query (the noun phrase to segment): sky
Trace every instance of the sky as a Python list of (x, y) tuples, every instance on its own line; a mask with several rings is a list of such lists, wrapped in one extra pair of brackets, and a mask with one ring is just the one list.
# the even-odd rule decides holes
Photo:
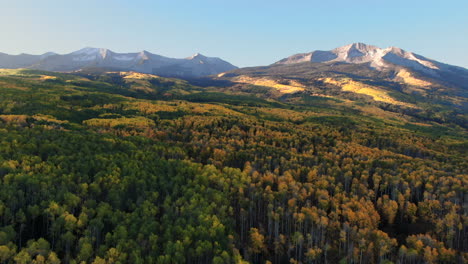
[(234, 1), (220, 0), (54, 0), (0, 0), (0, 52), (11, 54), (27, 53), (40, 54), (50, 51), (64, 54), (86, 47), (107, 48), (116, 52), (135, 52), (143, 50), (169, 57), (184, 58), (199, 52), (207, 56), (220, 57), (240, 67), (267, 65), (294, 54), (316, 50), (328, 50), (351, 43), (360, 42), (384, 48), (394, 46), (443, 62), (468, 68), (468, 0), (462, 0), (352, 0), (281, 0), (238, 0)]

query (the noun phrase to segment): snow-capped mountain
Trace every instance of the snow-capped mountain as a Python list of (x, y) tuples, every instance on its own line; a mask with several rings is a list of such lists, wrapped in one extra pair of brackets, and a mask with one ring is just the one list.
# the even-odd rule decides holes
[(437, 76), (439, 71), (458, 71), (467, 69), (438, 62), (424, 57), (411, 52), (406, 51), (396, 47), (382, 48), (361, 43), (355, 43), (344, 46), (328, 51), (315, 51), (308, 53), (297, 54), (281, 60), (273, 65), (286, 65), (306, 62), (319, 63), (334, 63), (338, 62), (356, 64), (368, 63), (369, 66), (377, 70), (391, 69), (393, 70), (398, 67), (402, 67)]
[(52, 53), (48, 53), (41, 55), (11, 55), (0, 53), (0, 68), (27, 68), (51, 71), (66, 72), (75, 71), (90, 68), (104, 68), (113, 70), (130, 71), (134, 71), (172, 77), (189, 78), (215, 74), (238, 68), (220, 58), (207, 57), (197, 53), (190, 57), (182, 59), (170, 58), (144, 51), (133, 53), (116, 53), (108, 49), (87, 47), (77, 51), (62, 55)]
[[(456, 109), (468, 110), (468, 69), (442, 63), (395, 47), (383, 48), (359, 43), (355, 43), (327, 51), (318, 51), (293, 55), (268, 66), (242, 68), (219, 74), (215, 79), (222, 81), (229, 81), (238, 85), (232, 89), (251, 91), (253, 86), (265, 88), (270, 88), (273, 96), (284, 96), (284, 94), (296, 94), (329, 97), (335, 97), (347, 100), (357, 100), (361, 102), (371, 99), (369, 102), (378, 104), (383, 103), (395, 106), (402, 106), (419, 109), (416, 105), (421, 102), (446, 105)], [(368, 98), (358, 98), (363, 95)]]

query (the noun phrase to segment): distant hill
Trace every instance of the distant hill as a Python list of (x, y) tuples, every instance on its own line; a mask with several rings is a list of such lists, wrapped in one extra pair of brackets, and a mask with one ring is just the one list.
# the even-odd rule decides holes
[(231, 70), (238, 68), (237, 67), (219, 58), (207, 57), (198, 53), (190, 57), (181, 59), (170, 58), (144, 51), (136, 53), (117, 53), (107, 49), (89, 47), (67, 54), (61, 55), (54, 53), (48, 53), (41, 55), (31, 55), (27, 54), (11, 55), (0, 53), (0, 68), (15, 69), (24, 68), (62, 72), (69, 72), (82, 70), (90, 68), (104, 68), (109, 70), (132, 71), (170, 77), (191, 78), (215, 74)]

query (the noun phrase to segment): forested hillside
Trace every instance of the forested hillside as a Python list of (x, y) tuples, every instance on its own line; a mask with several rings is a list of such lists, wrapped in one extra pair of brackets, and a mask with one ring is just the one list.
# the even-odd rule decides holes
[(468, 143), (466, 129), (461, 126), (467, 115), (459, 110), (445, 119), (431, 119), (422, 111), (409, 116), (386, 105), (355, 104), (329, 96), (294, 94), (279, 95), (277, 90), (253, 85), (236, 91), (229, 86), (196, 86), (185, 81), (135, 73), (64, 74), (22, 70), (0, 70), (0, 263), (307, 263), (466, 263), (468, 259)]

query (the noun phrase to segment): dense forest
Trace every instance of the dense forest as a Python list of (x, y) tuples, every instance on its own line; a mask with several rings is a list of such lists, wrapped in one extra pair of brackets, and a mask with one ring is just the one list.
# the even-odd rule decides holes
[(0, 263), (314, 263), (468, 263), (468, 142), (465, 129), (454, 123), (445, 123), (405, 116), (399, 112), (369, 105), (353, 108), (338, 99), (307, 96), (291, 101), (217, 91), (212, 87), (197, 87), (184, 81), (156, 77), (108, 74), (92, 76), (17, 70), (0, 72)]

